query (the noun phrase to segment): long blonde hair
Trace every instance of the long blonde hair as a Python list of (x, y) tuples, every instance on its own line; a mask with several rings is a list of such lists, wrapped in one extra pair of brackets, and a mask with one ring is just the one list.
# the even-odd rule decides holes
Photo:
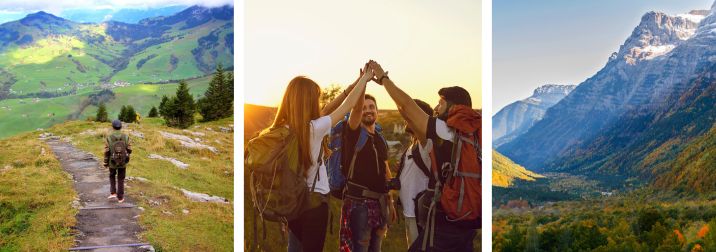
[(305, 176), (308, 169), (313, 165), (313, 161), (311, 157), (310, 134), (310, 121), (320, 117), (319, 100), (321, 93), (319, 85), (312, 80), (304, 76), (297, 76), (290, 81), (284, 95), (274, 121), (271, 127), (280, 127), (287, 125), (296, 136), (298, 141), (298, 159), (299, 163), (303, 169), (303, 175)]

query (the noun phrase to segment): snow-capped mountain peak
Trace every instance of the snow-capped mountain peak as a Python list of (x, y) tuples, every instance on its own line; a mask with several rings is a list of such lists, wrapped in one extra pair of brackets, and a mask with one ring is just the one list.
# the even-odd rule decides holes
[(703, 12), (698, 11), (694, 11), (684, 14), (673, 16), (660, 12), (651, 11), (643, 15), (640, 23), (621, 47), (618, 58), (624, 59), (627, 64), (634, 65), (641, 61), (650, 60), (669, 53), (676, 47), (693, 36), (696, 32), (699, 23), (706, 17)]

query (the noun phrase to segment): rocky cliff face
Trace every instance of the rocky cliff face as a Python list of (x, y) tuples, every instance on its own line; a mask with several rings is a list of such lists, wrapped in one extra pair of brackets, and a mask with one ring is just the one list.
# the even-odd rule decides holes
[(582, 83), (570, 94), (555, 105), (548, 109), (543, 118), (524, 134), (497, 149), (513, 160), (529, 169), (550, 170), (546, 165), (552, 161), (571, 155), (574, 148), (588, 144), (606, 130), (617, 124), (625, 114), (638, 115), (660, 110), (669, 104), (667, 98), (677, 96), (690, 88), (690, 80), (716, 60), (716, 37), (714, 31), (716, 27), (716, 19), (710, 10), (707, 17), (705, 11), (697, 11), (682, 15), (672, 16), (657, 12), (646, 13), (639, 24), (616, 53), (612, 54), (604, 67), (593, 76)]

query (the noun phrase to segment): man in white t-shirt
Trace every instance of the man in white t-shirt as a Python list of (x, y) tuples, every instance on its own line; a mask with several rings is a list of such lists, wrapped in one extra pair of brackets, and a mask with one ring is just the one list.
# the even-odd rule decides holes
[[(401, 186), (399, 194), (401, 203), (403, 207), (403, 215), (405, 216), (406, 230), (406, 238), (409, 247), (413, 243), (418, 236), (418, 228), (415, 211), (415, 199), (418, 194), (426, 190), (428, 186), (430, 170), (432, 163), (430, 159), (430, 153), (432, 150), (432, 140), (428, 140), (423, 143), (419, 143), (412, 130), (408, 127), (405, 131), (410, 134), (412, 139), (412, 143), (405, 151), (400, 159), (397, 178), (399, 178)], [(427, 114), (431, 114), (434, 112), (429, 105), (422, 100), (414, 99), (417, 105)]]

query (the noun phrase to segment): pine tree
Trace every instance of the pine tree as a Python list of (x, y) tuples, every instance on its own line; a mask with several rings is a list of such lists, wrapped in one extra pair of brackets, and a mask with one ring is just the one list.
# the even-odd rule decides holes
[(158, 113), (157, 108), (153, 106), (149, 112), (147, 117), (154, 118), (158, 117)]
[(123, 121), (121, 122), (126, 122), (126, 118), (127, 110), (126, 106), (122, 106), (118, 116), (118, 120)]
[(163, 116), (167, 114), (168, 111), (167, 110), (166, 105), (169, 99), (168, 98), (165, 94), (162, 98), (162, 99), (159, 106), (159, 114)]
[(179, 86), (176, 92), (176, 96), (169, 99), (164, 103), (165, 110), (162, 115), (169, 127), (187, 128), (194, 123), (194, 114), (196, 110), (196, 105), (194, 101), (193, 96), (189, 93), (189, 89), (185, 81), (181, 81)]
[(107, 109), (106, 111), (106, 106), (103, 102), (99, 104), (99, 107), (96, 116), (96, 121), (99, 122), (107, 122), (109, 121)]
[(136, 116), (137, 114), (133, 106), (129, 105), (127, 107), (126, 115), (125, 119), (127, 123), (132, 123), (136, 122)]
[(220, 64), (216, 67), (216, 72), (209, 85), (209, 87), (205, 93), (203, 98), (199, 99), (199, 109), (204, 121), (212, 121), (231, 116), (233, 113), (233, 75), (225, 75), (222, 65)]
[(165, 120), (167, 126), (171, 126), (176, 125), (175, 112), (176, 108), (175, 103), (176, 97), (170, 97), (172, 98), (167, 98), (160, 107), (160, 113), (161, 117)]
[(226, 74), (226, 80), (224, 83), (226, 87), (227, 92), (225, 93), (224, 102), (224, 106), (226, 113), (227, 117), (233, 116), (234, 88), (234, 77), (233, 73), (230, 72)]

